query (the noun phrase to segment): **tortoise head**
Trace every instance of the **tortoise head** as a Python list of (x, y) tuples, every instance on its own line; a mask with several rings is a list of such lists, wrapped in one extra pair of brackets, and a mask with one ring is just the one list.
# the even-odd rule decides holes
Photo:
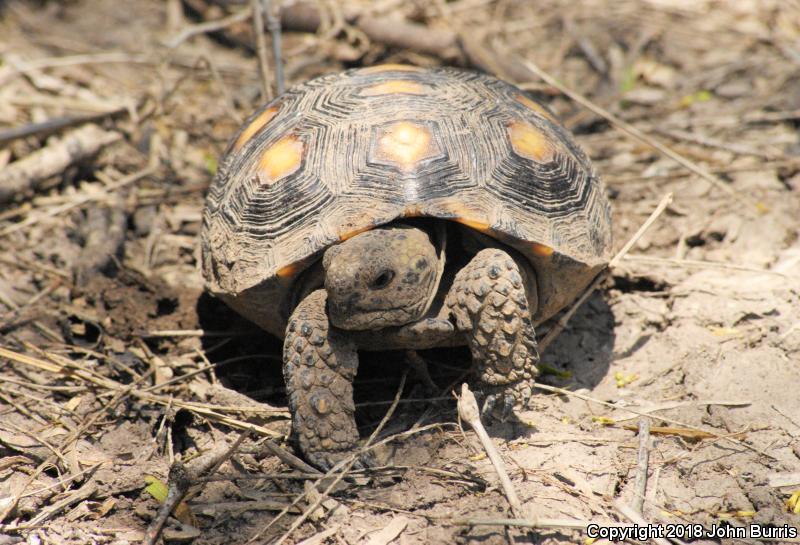
[(323, 258), (329, 320), (335, 327), (348, 330), (369, 330), (406, 324), (420, 319), (427, 311), (438, 287), (439, 277), (437, 252), (428, 235), (420, 229), (408, 227), (389, 227), (366, 231), (328, 249)]

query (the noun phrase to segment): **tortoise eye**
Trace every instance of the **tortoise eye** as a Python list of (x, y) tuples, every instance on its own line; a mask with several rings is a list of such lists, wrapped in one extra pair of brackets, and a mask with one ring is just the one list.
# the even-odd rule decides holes
[(395, 272), (389, 269), (384, 269), (377, 275), (369, 285), (370, 290), (379, 290), (384, 288), (388, 286), (395, 276)]

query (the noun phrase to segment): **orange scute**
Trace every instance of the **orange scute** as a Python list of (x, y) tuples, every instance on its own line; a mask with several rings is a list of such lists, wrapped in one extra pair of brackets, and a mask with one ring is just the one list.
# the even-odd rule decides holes
[(489, 225), (487, 222), (472, 218), (466, 217), (454, 217), (453, 221), (460, 223), (478, 231), (485, 232), (489, 230)]
[(554, 249), (546, 245), (541, 244), (537, 243), (531, 243), (531, 250), (534, 255), (541, 257), (549, 257), (554, 253)]
[(418, 217), (422, 215), (422, 207), (418, 204), (407, 204), (403, 211), (402, 217)]
[(371, 86), (360, 92), (361, 96), (376, 96), (392, 94), (409, 94), (420, 95), (425, 93), (425, 87), (413, 81), (407, 80), (391, 80)]
[(383, 64), (366, 68), (361, 70), (362, 73), (379, 73), (393, 71), (420, 71), (420, 68), (411, 65), (397, 64)]
[(526, 96), (522, 94), (518, 94), (516, 98), (517, 101), (526, 107), (530, 109), (551, 121), (556, 122), (556, 120), (550, 112), (540, 104)]
[(238, 151), (262, 128), (274, 118), (278, 111), (278, 107), (274, 106), (263, 111), (241, 132), (234, 145), (234, 149)]
[(519, 121), (514, 121), (508, 125), (508, 132), (510, 141), (515, 152), (519, 155), (538, 162), (542, 162), (550, 160), (553, 154), (554, 150), (552, 145), (543, 132), (537, 128), (525, 122)]
[(485, 232), (490, 229), (490, 224), (484, 213), (467, 207), (462, 203), (455, 201), (450, 201), (442, 204), (442, 211), (448, 215), (452, 214), (452, 221), (465, 225), (477, 231)]
[(287, 279), (292, 277), (299, 272), (299, 265), (296, 263), (292, 263), (281, 268), (276, 271), (276, 276), (281, 279)]
[(378, 152), (382, 158), (398, 165), (404, 170), (410, 170), (420, 161), (433, 155), (436, 150), (432, 142), (433, 138), (430, 130), (425, 126), (403, 121), (393, 124), (379, 137)]
[(262, 184), (271, 185), (280, 179), (293, 173), (300, 167), (302, 161), (304, 149), (303, 142), (293, 135), (289, 135), (282, 138), (269, 147), (262, 155), (258, 163), (258, 172), (261, 176)]
[(357, 228), (347, 231), (340, 232), (339, 237), (339, 241), (343, 242), (347, 240), (371, 229), (375, 226), (371, 225), (367, 225), (362, 227)]

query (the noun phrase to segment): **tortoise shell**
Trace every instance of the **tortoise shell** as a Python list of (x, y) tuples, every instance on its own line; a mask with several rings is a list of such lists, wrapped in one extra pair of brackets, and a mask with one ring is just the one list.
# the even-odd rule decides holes
[(537, 273), (539, 304), (534, 320), (538, 323), (554, 314), (575, 298), (609, 260), (611, 245), (610, 210), (604, 188), (581, 148), (548, 110), (514, 86), (482, 74), (447, 68), (425, 69), (401, 65), (386, 65), (323, 76), (294, 87), (252, 115), (232, 140), (209, 191), (203, 220), (202, 265), (208, 288), (241, 313), (280, 338), (291, 310), (293, 285), (299, 274), (319, 257), (326, 248), (366, 230), (406, 217), (429, 217), (461, 223), (511, 246), (528, 258)]

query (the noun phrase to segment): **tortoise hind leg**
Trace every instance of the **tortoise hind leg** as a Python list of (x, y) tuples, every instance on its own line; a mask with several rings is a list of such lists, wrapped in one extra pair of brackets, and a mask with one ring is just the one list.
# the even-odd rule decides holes
[(526, 404), (530, 397), (537, 370), (535, 366), (539, 359), (529, 304), (520, 267), (507, 252), (495, 248), (481, 250), (457, 275), (445, 301), (446, 311), (455, 318), (456, 328), (465, 335), (471, 352), (487, 394), (482, 411), (484, 417), (490, 415), (499, 403), (501, 410), (501, 419), (505, 420), (512, 412), (515, 404)]
[[(358, 442), (359, 436), (354, 417), (353, 382), (357, 371), (358, 359), (355, 344), (339, 332), (331, 328), (325, 310), (326, 290), (317, 290), (305, 297), (293, 312), (288, 323), (283, 352), (284, 365), (283, 369), (292, 421), (292, 434), (302, 453), (310, 463), (324, 470), (329, 470), (338, 461), (350, 454)], [(371, 464), (371, 457), (365, 456), (356, 462), (355, 467), (363, 467)]]

